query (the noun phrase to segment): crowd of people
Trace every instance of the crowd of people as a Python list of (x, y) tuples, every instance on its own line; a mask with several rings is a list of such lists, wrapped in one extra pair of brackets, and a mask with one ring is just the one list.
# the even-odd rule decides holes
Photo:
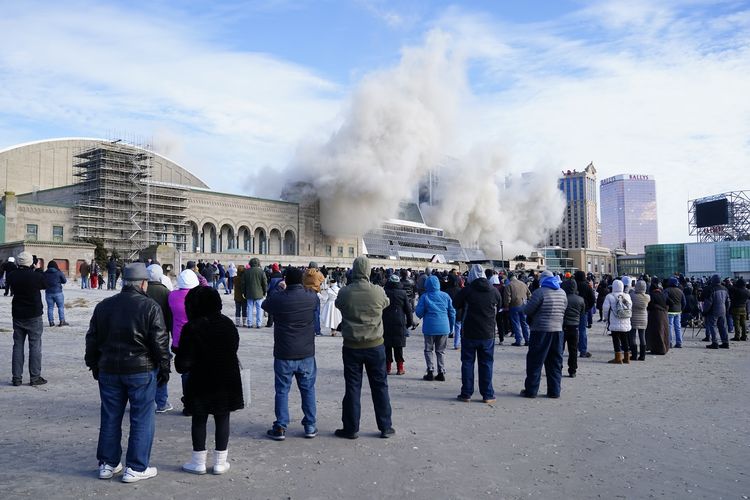
[[(735, 341), (746, 341), (750, 291), (743, 279), (722, 281), (718, 275), (708, 278), (603, 276), (598, 283), (586, 273), (502, 273), (473, 264), (467, 272), (372, 268), (367, 257), (357, 257), (350, 269), (319, 267), (315, 261), (304, 267), (269, 265), (264, 268), (256, 257), (243, 265), (188, 261), (173, 285), (158, 262), (134, 263), (123, 267), (121, 292), (101, 301), (94, 310), (86, 337), (85, 363), (100, 386), (101, 421), (97, 453), (100, 479), (108, 479), (121, 472), (124, 483), (155, 477), (157, 470), (149, 464), (156, 414), (172, 410), (167, 389), (172, 364), (181, 377), (182, 414), (191, 417), (192, 453), (182, 470), (197, 474), (207, 473), (207, 417), (214, 416), (215, 438), (212, 472), (219, 475), (229, 470), (230, 413), (245, 406), (241, 366), (237, 356), (241, 329), (267, 327), (273, 327), (275, 419), (266, 434), (273, 440), (284, 441), (290, 423), (288, 398), (294, 379), (300, 392), (305, 438), (317, 437), (315, 338), (322, 335), (341, 335), (344, 390), (341, 427), (333, 435), (347, 439), (359, 438), (363, 371), (367, 374), (378, 428), (383, 439), (395, 435), (387, 376), (406, 374), (404, 351), (409, 333), (421, 320), (425, 363), (423, 381), (446, 382), (446, 353), (451, 337), (453, 349), (461, 351), (461, 383), (458, 401), (470, 402), (476, 386), (484, 404), (497, 401), (492, 383), (495, 346), (512, 335), (511, 347), (528, 347), (523, 397), (537, 397), (544, 368), (548, 398), (560, 398), (565, 348), (569, 378), (577, 375), (579, 358), (589, 358), (587, 335), (597, 311), (612, 339), (614, 356), (610, 364), (626, 364), (682, 347), (684, 327), (705, 327), (708, 349), (729, 349), (729, 333)], [(29, 341), (30, 385), (46, 384), (41, 375), (42, 300), (40, 291), (45, 289), (49, 325), (54, 326), (54, 307), (58, 308), (60, 325), (65, 324), (62, 287), (67, 279), (52, 261), (42, 273), (35, 257), (23, 251), (13, 261), (13, 271), (4, 273), (13, 296), (12, 310), (14, 334), (12, 385), (21, 385), (26, 337)], [(121, 463), (121, 428), (126, 404), (130, 403), (130, 432), (125, 467)], [(221, 288), (236, 303), (234, 320), (222, 314)]]

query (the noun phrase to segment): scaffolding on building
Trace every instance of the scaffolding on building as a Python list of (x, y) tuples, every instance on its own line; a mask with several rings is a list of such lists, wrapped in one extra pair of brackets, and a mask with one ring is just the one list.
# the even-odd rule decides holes
[[(739, 241), (745, 241), (750, 240), (750, 190), (728, 192), (688, 201), (688, 212), (689, 234), (696, 237), (698, 242)], [(698, 219), (698, 208), (701, 204), (726, 200), (726, 219), (724, 224), (705, 226), (700, 226)]]
[(75, 237), (79, 240), (99, 239), (108, 251), (117, 251), (122, 258), (131, 261), (137, 259), (141, 251), (150, 246), (158, 244), (166, 244), (185, 251), (188, 230), (185, 218), (187, 203), (186, 190), (150, 181), (152, 166), (152, 156), (147, 149), (118, 141), (101, 143), (74, 156), (74, 174), (78, 179), (77, 200), (75, 206)]

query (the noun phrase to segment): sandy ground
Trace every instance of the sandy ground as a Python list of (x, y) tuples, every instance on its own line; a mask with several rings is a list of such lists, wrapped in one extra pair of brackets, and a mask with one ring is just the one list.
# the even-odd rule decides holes
[[(96, 479), (96, 448), (99, 419), (98, 387), (83, 364), (84, 336), (93, 305), (111, 292), (67, 289), (65, 300), (80, 306), (66, 309), (71, 328), (44, 328), (43, 374), (50, 382), (40, 388), (10, 386), (11, 329), (10, 298), (0, 297), (0, 369), (4, 374), (0, 390), (0, 498), (85, 498), (90, 497), (199, 498), (616, 498), (749, 498), (750, 482), (747, 467), (750, 452), (748, 379), (750, 343), (732, 343), (732, 350), (710, 351), (688, 331), (684, 349), (629, 365), (613, 366), (605, 363), (611, 356), (611, 343), (598, 322), (590, 332), (592, 358), (581, 361), (577, 379), (564, 379), (561, 400), (519, 398), (525, 371), (525, 349), (507, 346), (496, 347), (494, 375), (497, 404), (490, 406), (475, 400), (468, 405), (454, 400), (460, 388), (459, 351), (447, 352), (448, 382), (422, 382), (424, 366), (421, 334), (412, 334), (406, 350), (407, 375), (389, 377), (396, 436), (390, 440), (378, 439), (368, 388), (363, 390), (363, 417), (359, 439), (351, 442), (331, 436), (340, 425), (340, 404), (344, 388), (340, 356), (341, 338), (324, 337), (317, 340), (319, 437), (303, 440), (298, 394), (294, 388), (289, 402), (293, 424), (284, 443), (267, 440), (265, 433), (273, 419), (272, 333), (269, 329), (241, 331), (240, 359), (255, 374), (251, 407), (233, 414), (230, 444), (231, 471), (223, 476), (194, 476), (179, 471), (191, 452), (190, 419), (179, 415), (179, 377), (174, 375), (169, 384), (175, 411), (158, 416), (152, 463), (159, 469), (158, 477), (132, 485)], [(233, 304), (227, 295), (224, 312), (233, 313)]]

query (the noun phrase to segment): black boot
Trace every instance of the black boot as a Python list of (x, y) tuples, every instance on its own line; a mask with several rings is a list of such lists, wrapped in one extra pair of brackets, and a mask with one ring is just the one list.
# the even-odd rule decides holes
[(642, 345), (640, 347), (640, 356), (639, 354), (638, 360), (642, 361), (645, 360), (646, 354), (646, 346)]

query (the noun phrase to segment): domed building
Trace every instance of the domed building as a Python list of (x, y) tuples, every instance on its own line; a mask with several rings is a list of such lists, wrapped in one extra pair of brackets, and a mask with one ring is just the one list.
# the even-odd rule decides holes
[[(377, 234), (379, 241), (389, 239), (391, 250), (375, 249), (372, 235), (335, 238), (323, 235), (320, 228), (318, 203), (314, 200), (296, 199), (291, 201), (264, 199), (216, 191), (179, 164), (155, 152), (124, 142), (90, 138), (61, 138), (23, 144), (0, 150), (0, 191), (4, 194), (0, 203), (0, 261), (25, 250), (38, 256), (44, 263), (53, 260), (73, 277), (81, 263), (94, 258), (95, 242), (109, 254), (114, 250), (124, 261), (155, 255), (161, 263), (175, 269), (188, 260), (200, 260), (245, 263), (252, 257), (260, 257), (263, 263), (278, 262), (285, 264), (305, 265), (313, 259), (328, 266), (350, 266), (354, 257), (367, 253), (367, 241), (373, 248), (374, 265), (422, 267), (426, 261), (442, 262), (466, 260), (459, 243), (443, 236), (439, 229), (416, 229), (414, 220), (406, 221), (401, 239)], [(435, 255), (436, 249), (451, 249), (449, 258)], [(398, 221), (389, 221), (391, 233), (397, 229)], [(413, 238), (440, 240), (438, 244)]]

